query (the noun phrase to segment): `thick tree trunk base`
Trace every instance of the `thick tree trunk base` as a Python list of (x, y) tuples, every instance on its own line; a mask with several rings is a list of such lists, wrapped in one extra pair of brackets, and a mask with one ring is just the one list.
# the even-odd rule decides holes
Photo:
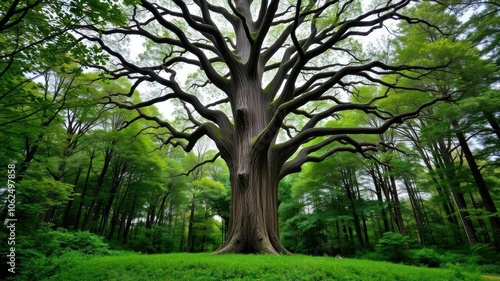
[(293, 254), (286, 249), (280, 244), (278, 246), (274, 246), (270, 243), (264, 243), (260, 242), (255, 245), (245, 245), (236, 241), (230, 241), (232, 242), (226, 243), (211, 255), (228, 254), (258, 254), (281, 255), (279, 254), (287, 255), (291, 255)]

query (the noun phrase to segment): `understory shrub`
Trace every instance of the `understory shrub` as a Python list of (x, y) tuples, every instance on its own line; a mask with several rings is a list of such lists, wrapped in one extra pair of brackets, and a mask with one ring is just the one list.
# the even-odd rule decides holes
[(53, 230), (45, 228), (36, 232), (30, 236), (25, 236), (21, 238), (20, 253), (23, 254), (25, 253), (29, 255), (30, 253), (37, 252), (45, 256), (58, 256), (69, 251), (75, 251), (83, 254), (98, 255), (104, 255), (109, 254), (109, 245), (103, 241), (102, 237), (96, 235), (87, 231), (83, 231), (71, 232), (64, 229)]
[(79, 252), (75, 251), (69, 251), (57, 256), (40, 256), (26, 260), (24, 260), (18, 268), (19, 268), (18, 272), (13, 280), (18, 281), (22, 281), (43, 280), (55, 274), (63, 269), (72, 267), (76, 263), (88, 259), (89, 255), (85, 255)]
[(399, 233), (390, 232), (386, 232), (379, 240), (375, 247), (376, 252), (381, 260), (382, 260), (400, 263), (408, 260), (408, 256), (407, 251), (409, 239)]
[(173, 244), (171, 232), (167, 228), (154, 225), (149, 229), (145, 229), (145, 231), (140, 233), (135, 237), (129, 241), (128, 246), (133, 250), (139, 252), (151, 254), (158, 253), (168, 253), (173, 251)]
[(495, 248), (488, 244), (478, 244), (463, 249), (447, 250), (430, 247), (408, 249), (407, 239), (401, 235), (396, 233), (385, 233), (376, 245), (374, 252), (364, 252), (358, 253), (357, 258), (373, 260), (381, 260), (412, 265), (436, 268), (440, 267), (454, 269), (460, 268), (467, 271), (497, 274), (500, 274), (500, 254), (496, 252)]
[(477, 256), (478, 258), (477, 263), (480, 264), (489, 264), (493, 262), (491, 261), (498, 261), (500, 256), (492, 245), (483, 243), (478, 243), (476, 244), (471, 246), (471, 252), (472, 254)]
[(16, 266), (17, 270), (15, 280), (39, 280), (47, 276), (51, 276), (61, 268), (72, 265), (67, 264), (68, 260), (74, 261), (80, 259), (85, 259), (91, 256), (101, 256), (110, 254), (109, 245), (105, 243), (101, 237), (86, 231), (71, 232), (64, 229), (53, 230), (48, 227), (46, 227), (34, 232), (30, 235), (20, 236), (16, 239), (16, 255), (19, 262)]
[(411, 251), (410, 250), (409, 257), (410, 261), (411, 259), (411, 263), (416, 265), (436, 268), (441, 266), (442, 260), (440, 253), (435, 250), (431, 248), (421, 248), (423, 249), (419, 249)]

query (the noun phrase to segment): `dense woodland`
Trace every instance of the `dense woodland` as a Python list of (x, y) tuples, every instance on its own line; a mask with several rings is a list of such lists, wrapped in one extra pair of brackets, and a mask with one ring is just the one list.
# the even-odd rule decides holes
[[(3, 179), (0, 185), (3, 205), (1, 215), (4, 222), (8, 213), (7, 166), (15, 165), (15, 212), (18, 240), (51, 230), (68, 231), (87, 231), (103, 237), (112, 247), (150, 253), (216, 251), (226, 239), (230, 222), (231, 187), (230, 172), (216, 145), (205, 136), (187, 152), (169, 142), (169, 127), (161, 127), (154, 119), (138, 118), (143, 114), (160, 117), (172, 124), (189, 127), (195, 117), (187, 102), (176, 102), (166, 109), (159, 104), (141, 108), (142, 112), (126, 109), (117, 102), (139, 104), (154, 97), (156, 89), (138, 86), (124, 77), (112, 77), (101, 67), (88, 67), (114, 62), (98, 46), (81, 39), (71, 22), (74, 17), (86, 17), (97, 21), (105, 10), (108, 16), (120, 13), (116, 5), (98, 1), (73, 1), (80, 10), (52, 1), (1, 1), (0, 8), (0, 163)], [(384, 96), (377, 104), (379, 112), (396, 115), (430, 101), (429, 89), (449, 98), (423, 108), (415, 118), (404, 118), (381, 134), (358, 134), (355, 144), (369, 142), (377, 145), (353, 151), (342, 148), (350, 144), (348, 139), (322, 146), (324, 139), (313, 140), (308, 146), (311, 159), (303, 165), (300, 172), (288, 175), (279, 181), (278, 198), (279, 234), (283, 247), (294, 253), (354, 256), (374, 251), (380, 239), (405, 241), (407, 247), (428, 247), (442, 249), (500, 249), (500, 166), (500, 126), (499, 53), (500, 5), (494, 1), (477, 4), (473, 1), (422, 1), (403, 8), (409, 18), (419, 18), (422, 22), (409, 25), (393, 22), (395, 32), (382, 35), (368, 43), (354, 40), (344, 42), (342, 47), (386, 63), (440, 66), (438, 71), (422, 70), (417, 77), (398, 72), (372, 83), (353, 83), (350, 92), (343, 93), (349, 101), (366, 102)], [(379, 127), (381, 121), (364, 110), (341, 111), (326, 119), (324, 126), (334, 128), (356, 126)], [(286, 119), (289, 124), (303, 124), (315, 109), (330, 101), (325, 99)], [(184, 84), (202, 92), (203, 74), (197, 69), (184, 78)], [(146, 46), (145, 52), (139, 55), (141, 60), (153, 59), (155, 47)], [(293, 137), (293, 126), (288, 126), (278, 138)], [(398, 88), (384, 87), (398, 80)], [(131, 97), (119, 94), (129, 91), (137, 93)], [(126, 53), (128, 43), (117, 47)]]

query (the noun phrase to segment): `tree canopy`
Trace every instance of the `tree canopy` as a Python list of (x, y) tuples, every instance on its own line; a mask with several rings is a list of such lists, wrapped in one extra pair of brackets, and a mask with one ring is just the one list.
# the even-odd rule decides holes
[[(439, 231), (451, 231), (472, 246), (484, 241), (499, 248), (498, 175), (498, 68), (496, 36), (498, 4), (448, 1), (360, 1), (316, 0), (291, 2), (274, 0), (193, 1), (34, 1), (5, 1), (0, 18), (0, 108), (1, 155), (16, 165), (21, 200), (27, 204), (22, 214), (33, 223), (25, 228), (34, 231), (47, 223), (72, 229), (88, 230), (147, 252), (214, 249), (220, 238), (222, 245), (215, 253), (289, 253), (288, 249), (305, 252), (342, 250), (349, 252), (370, 247), (374, 240), (397, 239), (383, 234), (390, 231), (417, 238), (422, 245), (453, 243), (439, 237)], [(32, 196), (39, 188), (41, 197)]]

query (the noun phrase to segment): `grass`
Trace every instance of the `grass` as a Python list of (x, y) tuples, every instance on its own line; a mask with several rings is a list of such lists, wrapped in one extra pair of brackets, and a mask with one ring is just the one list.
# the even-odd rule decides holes
[[(464, 272), (461, 268), (441, 269), (415, 267), (382, 262), (352, 259), (337, 259), (329, 257), (313, 257), (300, 255), (286, 256), (240, 255), (228, 255), (212, 256), (206, 253), (196, 254), (188, 254), (182, 253), (172, 254), (142, 255), (133, 253), (119, 256), (84, 256), (78, 255), (56, 258), (50, 262), (57, 265), (43, 279), (39, 274), (37, 280), (76, 280), (80, 281), (91, 280), (115, 280), (119, 281), (136, 280), (173, 280), (177, 281), (188, 280), (218, 281), (225, 280), (371, 280), (484, 280), (478, 273)], [(24, 280), (21, 274), (16, 280)], [(31, 277), (24, 277), (27, 281)]]

